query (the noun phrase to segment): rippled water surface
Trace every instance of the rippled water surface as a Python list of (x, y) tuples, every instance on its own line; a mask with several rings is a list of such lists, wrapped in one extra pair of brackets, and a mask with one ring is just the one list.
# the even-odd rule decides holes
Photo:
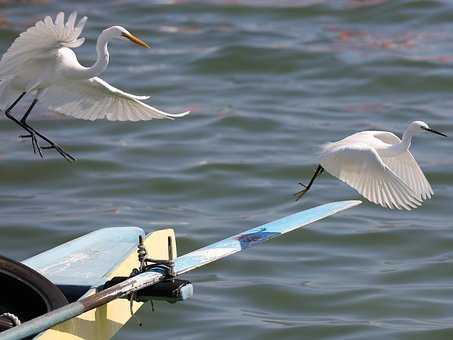
[[(292, 197), (300, 180), (307, 181), (316, 165), (318, 146), (359, 130), (384, 129), (400, 134), (411, 120), (426, 120), (432, 126), (453, 136), (453, 4), (446, 1), (282, 1), (225, 0), (196, 2), (171, 0), (153, 1), (5, 1), (0, 1), (0, 48), (2, 54), (16, 36), (44, 15), (75, 10), (89, 17), (85, 33), (88, 42), (76, 51), (82, 64), (94, 63), (96, 36), (107, 26), (121, 24), (154, 46), (147, 50), (121, 42), (111, 44), (111, 63), (103, 78), (121, 88), (137, 94), (150, 94), (152, 104), (172, 113), (190, 109), (193, 114), (181, 120), (134, 123), (89, 122), (63, 118), (40, 107), (31, 117), (32, 123), (80, 159), (71, 165), (49, 151), (43, 161), (34, 155), (29, 144), (16, 138), (22, 132), (8, 120), (0, 120), (0, 249), (3, 254), (20, 260), (101, 227), (140, 225), (148, 232), (163, 226), (175, 227), (180, 254), (265, 222), (329, 201), (359, 198), (353, 190), (328, 175), (323, 175), (300, 203)], [(157, 302), (155, 314), (146, 305), (138, 315), (143, 327), (132, 321), (115, 337), (119, 339), (216, 339), (451, 339), (453, 335), (453, 168), (452, 141), (433, 135), (417, 136), (412, 149), (436, 192), (434, 198), (412, 212), (385, 210), (367, 202), (302, 230), (186, 275), (195, 284), (195, 296), (189, 301), (174, 305)]]

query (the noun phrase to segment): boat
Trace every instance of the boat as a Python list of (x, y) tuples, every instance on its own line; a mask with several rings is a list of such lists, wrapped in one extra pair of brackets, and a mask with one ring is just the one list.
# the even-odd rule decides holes
[(220, 259), (300, 228), (344, 210), (358, 205), (362, 201), (339, 201), (325, 204), (293, 214), (248, 230), (181, 256), (177, 254), (175, 231), (170, 228), (155, 231), (147, 235), (141, 228), (131, 227), (101, 228), (20, 262), (0, 256), (0, 279), (2, 290), (0, 294), (0, 338), (5, 340), (31, 338), (43, 340), (52, 339), (111, 339), (145, 302), (161, 299), (172, 303), (185, 301), (193, 295), (193, 284), (180, 275)]

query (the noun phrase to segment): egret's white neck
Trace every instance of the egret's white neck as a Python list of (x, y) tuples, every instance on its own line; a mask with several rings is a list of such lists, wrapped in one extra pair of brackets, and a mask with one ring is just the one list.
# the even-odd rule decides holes
[(81, 76), (86, 79), (88, 79), (99, 75), (105, 71), (108, 65), (109, 61), (108, 44), (111, 37), (109, 35), (105, 30), (98, 37), (96, 47), (97, 55), (97, 59), (95, 63), (91, 67), (83, 68)]
[(403, 136), (401, 142), (393, 145), (389, 147), (386, 151), (386, 154), (391, 157), (397, 156), (404, 152), (408, 151), (411, 145), (412, 138), (415, 134), (415, 131), (410, 127), (408, 127), (403, 134)]
[(411, 144), (412, 138), (415, 134), (413, 130), (414, 129), (412, 129), (408, 127), (403, 134), (402, 140), (400, 144), (402, 148), (406, 151), (410, 148)]

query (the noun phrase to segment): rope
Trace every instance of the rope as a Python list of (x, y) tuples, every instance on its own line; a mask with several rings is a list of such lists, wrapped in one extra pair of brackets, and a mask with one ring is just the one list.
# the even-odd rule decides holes
[(14, 326), (17, 326), (21, 324), (21, 322), (19, 318), (15, 315), (11, 313), (2, 313), (1, 315), (0, 313), (0, 317), (4, 317), (8, 318), (13, 322)]
[(143, 238), (140, 234), (139, 238), (139, 242), (137, 251), (138, 255), (138, 259), (140, 264), (140, 269), (139, 267), (140, 272), (142, 272), (144, 268), (145, 264), (145, 261), (147, 257), (147, 253), (146, 249), (143, 244)]

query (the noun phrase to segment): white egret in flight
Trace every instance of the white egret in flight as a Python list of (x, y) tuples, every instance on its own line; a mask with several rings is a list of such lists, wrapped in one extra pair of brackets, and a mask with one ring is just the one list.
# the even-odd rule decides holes
[(310, 189), (316, 177), (325, 170), (353, 188), (370, 201), (384, 207), (410, 210), (420, 205), (425, 200), (431, 198), (433, 192), (429, 183), (409, 150), (413, 136), (420, 132), (427, 131), (446, 137), (443, 133), (433, 130), (423, 121), (413, 121), (406, 129), (401, 140), (394, 133), (383, 131), (365, 131), (356, 133), (336, 142), (324, 144), (320, 159), (320, 163), (308, 185), (298, 183), (305, 188), (296, 194), (298, 200)]
[[(42, 149), (54, 149), (70, 162), (76, 160), (58, 145), (30, 126), (27, 121), (31, 111), (38, 101), (50, 109), (79, 119), (94, 120), (104, 118), (113, 121), (132, 121), (181, 117), (189, 113), (169, 114), (148, 105), (141, 101), (150, 97), (132, 95), (110, 85), (98, 76), (105, 71), (109, 62), (108, 43), (115, 39), (129, 40), (143, 47), (150, 47), (121, 26), (115, 26), (105, 29), (98, 37), (96, 46), (97, 60), (90, 68), (81, 65), (72, 49), (81, 46), (85, 39), (79, 38), (88, 17), (84, 17), (76, 23), (77, 14), (73, 12), (65, 24), (63, 12), (57, 15), (55, 22), (48, 16), (25, 31), (15, 40), (0, 60), (0, 109), (4, 110), (6, 116), (24, 129), (28, 133), (20, 137), (31, 139), (34, 152), (42, 156)], [(29, 108), (20, 119), (13, 116), (11, 111), (26, 94), (33, 94), (33, 100)], [(38, 137), (48, 144), (41, 147), (38, 143)]]

